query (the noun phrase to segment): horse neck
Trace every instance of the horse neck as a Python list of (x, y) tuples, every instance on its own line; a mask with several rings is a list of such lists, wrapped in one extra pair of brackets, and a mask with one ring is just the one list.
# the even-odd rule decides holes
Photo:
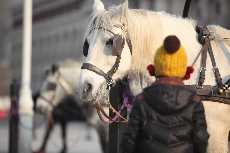
[(135, 96), (141, 93), (143, 90), (145, 88), (151, 84), (153, 83), (154, 79), (154, 77), (149, 77), (151, 76), (144, 74), (146, 73), (141, 73), (137, 71), (130, 71), (128, 75), (129, 85), (131, 92), (134, 96)]
[[(75, 94), (77, 86), (77, 81), (79, 77), (79, 72), (80, 68), (79, 68), (74, 65), (72, 66), (66, 67), (62, 67), (60, 68), (61, 78), (63, 82), (64, 80), (64, 86), (60, 84), (60, 82), (59, 81), (59, 86), (56, 92), (56, 96), (54, 101), (54, 105), (55, 105), (59, 104), (64, 97), (68, 95), (67, 91), (65, 90), (71, 90)], [(65, 86), (67, 85), (69, 89), (64, 89), (66, 88)]]
[(153, 62), (153, 58), (157, 49), (159, 48), (162, 43), (163, 39), (162, 33), (163, 29), (162, 29), (160, 16), (155, 12), (148, 11), (144, 10), (129, 10), (128, 17), (128, 32), (133, 46), (132, 65), (131, 70), (139, 70), (143, 72), (146, 72), (146, 66), (151, 63)]

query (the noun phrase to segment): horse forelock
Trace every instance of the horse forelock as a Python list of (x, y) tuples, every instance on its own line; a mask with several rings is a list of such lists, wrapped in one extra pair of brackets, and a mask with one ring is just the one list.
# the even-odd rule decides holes
[(101, 12), (102, 13), (95, 15), (97, 16), (93, 16), (89, 22), (89, 24), (88, 28), (86, 32), (85, 39), (90, 33), (95, 32), (100, 28), (103, 27), (102, 30), (105, 29), (112, 29), (112, 23), (110, 13), (108, 11), (105, 11)]
[(123, 23), (121, 23), (122, 19), (123, 19), (121, 11), (121, 5), (117, 6), (113, 6), (108, 8), (108, 10), (105, 10), (96, 14), (96, 15), (94, 14), (90, 16), (89, 24), (88, 28), (86, 32), (85, 38), (92, 32), (94, 32), (100, 28), (103, 28), (100, 30), (104, 30), (106, 29), (111, 30), (115, 24), (119, 24), (116, 22), (120, 22), (121, 26)]

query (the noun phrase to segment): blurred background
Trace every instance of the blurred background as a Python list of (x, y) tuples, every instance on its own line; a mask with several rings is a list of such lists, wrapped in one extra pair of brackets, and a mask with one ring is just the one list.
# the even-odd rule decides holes
[[(93, 0), (33, 0), (33, 32), (32, 47), (33, 51), (32, 60), (32, 90), (36, 91), (40, 88), (41, 84), (44, 80), (43, 76), (46, 69), (50, 67), (51, 64), (60, 62), (68, 58), (71, 58), (80, 61), (82, 54), (83, 37), (88, 18), (92, 10)], [(7, 130), (7, 120), (4, 122), (4, 114), (9, 108), (10, 104), (8, 96), (9, 94), (9, 84), (14, 79), (21, 80), (22, 47), (22, 5), (22, 0), (0, 0), (0, 98), (0, 119), (0, 136), (4, 135), (8, 137), (6, 130)], [(199, 23), (218, 24), (230, 29), (230, 22), (229, 18), (230, 14), (230, 0), (192, 0), (192, 3), (190, 13), (190, 17), (199, 21)], [(158, 11), (164, 11), (181, 16), (185, 0), (130, 0), (129, 5), (130, 8), (140, 8)], [(119, 4), (121, 0), (103, 0), (106, 7)], [(7, 146), (7, 140), (3, 141), (1, 138), (0, 143), (0, 153), (3, 146)]]

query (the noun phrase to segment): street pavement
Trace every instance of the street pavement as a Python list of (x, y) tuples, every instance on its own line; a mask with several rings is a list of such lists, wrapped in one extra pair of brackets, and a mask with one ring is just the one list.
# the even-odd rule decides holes
[(8, 120), (6, 119), (2, 119), (4, 120), (0, 120), (0, 153), (8, 153), (8, 147), (9, 135), (8, 128), (9, 130), (8, 125)]
[[(102, 153), (102, 151), (101, 147), (99, 143), (99, 138), (95, 129), (87, 127), (85, 123), (79, 123), (76, 122), (68, 124), (67, 131), (67, 143), (68, 149), (67, 153)], [(61, 133), (61, 129), (59, 125), (56, 125), (50, 137), (47, 148), (46, 153), (59, 153), (61, 149), (62, 145)], [(8, 153), (8, 143), (9, 139), (8, 128), (8, 119), (4, 119), (6, 120), (0, 120), (0, 153)], [(40, 125), (36, 127), (35, 135), (33, 139), (33, 147), (32, 145), (33, 150), (37, 150), (42, 142), (44, 133), (45, 131), (46, 124), (45, 120), (44, 122), (39, 121)]]
[[(96, 131), (92, 128), (87, 127), (84, 123), (75, 123), (77, 122), (68, 124), (67, 133), (67, 138), (68, 152), (66, 153), (102, 153), (101, 147), (99, 143), (99, 139)], [(61, 134), (61, 130), (59, 125), (56, 125), (53, 131), (49, 140), (46, 153), (59, 153), (61, 149), (62, 145)], [(8, 120), (7, 118), (5, 119), (1, 119), (0, 122), (0, 153), (8, 153), (8, 148), (9, 134), (8, 129), (9, 123), (8, 125)], [(32, 145), (33, 150), (34, 150), (38, 149), (42, 141), (43, 135), (44, 135), (46, 122), (40, 120), (38, 124), (40, 125), (36, 127), (35, 135), (33, 139), (33, 147)], [(229, 147), (230, 149), (230, 144)]]

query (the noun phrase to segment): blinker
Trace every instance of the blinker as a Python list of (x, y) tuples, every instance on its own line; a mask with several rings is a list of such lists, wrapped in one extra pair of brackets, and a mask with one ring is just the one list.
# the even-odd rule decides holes
[(120, 56), (124, 47), (125, 43), (125, 39), (122, 35), (116, 34), (114, 36), (113, 42), (112, 55), (115, 56)]

